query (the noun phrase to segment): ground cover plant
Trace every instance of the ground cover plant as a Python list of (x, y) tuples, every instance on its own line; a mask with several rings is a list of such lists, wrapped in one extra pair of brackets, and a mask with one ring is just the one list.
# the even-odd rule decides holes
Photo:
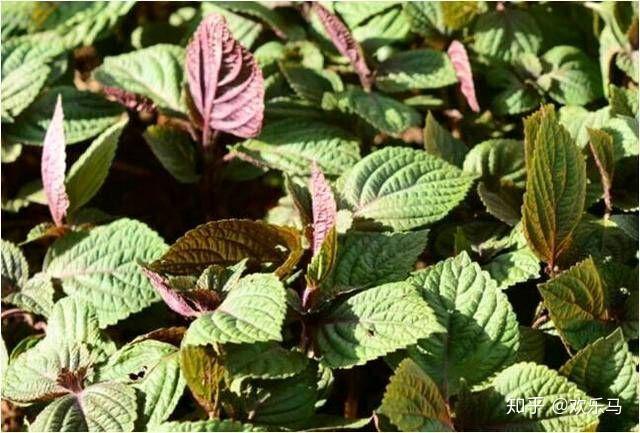
[(2, 340), (0, 361), (3, 429), (41, 431), (269, 431), (297, 430), (462, 431), (629, 431), (638, 427), (638, 11), (636, 2), (496, 2), (202, 2), (2, 2)]

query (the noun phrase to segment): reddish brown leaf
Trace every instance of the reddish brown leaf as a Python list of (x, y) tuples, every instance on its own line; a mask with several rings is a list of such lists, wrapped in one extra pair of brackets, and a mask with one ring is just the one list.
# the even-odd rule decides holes
[(262, 73), (251, 53), (239, 44), (232, 36), (224, 18), (217, 14), (211, 14), (201, 22), (187, 48), (186, 61), (186, 69), (191, 101), (202, 119), (203, 145), (209, 145), (212, 130), (222, 131), (245, 138), (258, 136), (262, 126), (264, 110), (264, 87)]

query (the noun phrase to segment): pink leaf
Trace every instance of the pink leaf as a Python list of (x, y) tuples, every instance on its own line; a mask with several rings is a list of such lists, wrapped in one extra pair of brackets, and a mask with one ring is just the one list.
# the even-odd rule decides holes
[(313, 2), (312, 8), (320, 20), (324, 28), (337, 50), (350, 61), (357, 74), (364, 89), (370, 90), (372, 82), (372, 74), (366, 63), (362, 48), (354, 38), (349, 30), (343, 22), (318, 2)]
[(473, 76), (467, 53), (463, 44), (456, 40), (454, 40), (450, 45), (447, 51), (447, 53), (453, 64), (457, 77), (460, 82), (460, 88), (462, 93), (465, 97), (468, 104), (472, 111), (479, 112), (480, 108), (476, 98)]
[(187, 48), (186, 61), (187, 76), (192, 102), (202, 119), (203, 145), (208, 145), (212, 130), (222, 131), (245, 138), (258, 136), (262, 126), (264, 110), (264, 86), (262, 73), (251, 53), (239, 44), (232, 36), (224, 18), (217, 14), (211, 14), (201, 22)]
[(65, 216), (69, 206), (69, 199), (65, 188), (66, 154), (63, 124), (64, 119), (63, 114), (61, 97), (59, 94), (52, 119), (49, 125), (44, 139), (43, 146), (41, 164), (41, 172), (42, 182), (52, 218), (56, 226), (63, 226), (62, 220)]
[(148, 269), (144, 268), (142, 269), (156, 291), (170, 309), (184, 317), (196, 317), (208, 311), (214, 310), (220, 302), (216, 293), (209, 290), (177, 291), (171, 288), (167, 283), (164, 277), (157, 273)]
[(310, 187), (312, 202), (313, 231), (312, 248), (314, 255), (319, 251), (326, 236), (329, 231), (335, 224), (336, 220), (337, 206), (330, 186), (322, 172), (314, 160), (311, 168)]

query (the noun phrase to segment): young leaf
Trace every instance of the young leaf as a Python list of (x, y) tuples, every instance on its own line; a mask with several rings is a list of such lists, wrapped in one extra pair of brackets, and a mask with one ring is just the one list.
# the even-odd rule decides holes
[(286, 307), (286, 294), (283, 284), (272, 274), (253, 274), (242, 278), (234, 288), (229, 291), (224, 300), (215, 311), (202, 315), (191, 324), (185, 338), (186, 344), (200, 345), (218, 343), (250, 343), (282, 340), (282, 325), (285, 317)]
[(613, 140), (611, 136), (602, 130), (588, 129), (590, 149), (594, 160), (600, 174), (604, 196), (605, 205), (610, 212), (612, 209), (611, 187), (613, 182), (614, 167), (615, 169), (614, 158)]
[(193, 102), (202, 120), (203, 142), (205, 146), (209, 145), (211, 131), (218, 130), (245, 138), (258, 136), (262, 125), (264, 106), (264, 87), (262, 73), (251, 53), (239, 44), (231, 35), (224, 18), (217, 14), (211, 14), (201, 22), (187, 48), (186, 61), (187, 80)]
[(189, 317), (196, 317), (213, 310), (219, 305), (220, 301), (218, 294), (211, 290), (178, 291), (171, 288), (168, 282), (160, 275), (148, 269), (143, 269), (143, 271), (158, 294), (169, 308), (182, 316)]
[(184, 82), (182, 64), (185, 54), (183, 47), (166, 44), (159, 44), (151, 47), (116, 56), (105, 57), (101, 66), (94, 71), (95, 78), (106, 86), (110, 86), (147, 97), (160, 107), (178, 112), (186, 112), (184, 105), (181, 99), (182, 86)]
[[(598, 425), (598, 411), (558, 410), (557, 400), (590, 402), (590, 398), (575, 385), (559, 374), (545, 366), (531, 363), (518, 363), (504, 370), (491, 379), (488, 387), (484, 390), (464, 395), (456, 404), (456, 427), (461, 430), (469, 430), (492, 431), (496, 430), (551, 431), (595, 431)], [(527, 402), (534, 398), (538, 399), (535, 404), (526, 404), (523, 411), (509, 410), (509, 404), (514, 405), (519, 398)]]
[(336, 220), (337, 206), (330, 186), (321, 170), (314, 161), (311, 168), (311, 175), (309, 183), (309, 189), (311, 193), (312, 203), (313, 231), (313, 235), (312, 250), (315, 255), (318, 252), (327, 234), (331, 228), (335, 226)]
[(408, 355), (438, 384), (445, 398), (458, 393), (460, 389), (460, 380), (464, 379), (469, 385), (479, 383), (515, 361), (519, 345), (518, 323), (506, 295), (498, 289), (495, 282), (475, 263), (463, 252), (455, 258), (451, 258), (413, 274), (409, 280), (419, 290), (422, 297), (433, 310), (445, 332), (433, 334), (407, 350)]
[(606, 336), (617, 327), (616, 322), (618, 318), (613, 317), (608, 308), (609, 295), (592, 258), (588, 258), (558, 276), (539, 286), (544, 303), (557, 330), (570, 347), (579, 350), (599, 338)]
[(546, 106), (525, 120), (525, 158), (528, 175), (522, 211), (524, 233), (532, 249), (540, 259), (548, 263), (549, 269), (554, 270), (561, 255), (571, 244), (573, 232), (579, 222), (584, 210), (586, 187), (586, 168), (584, 158), (566, 130), (557, 121), (555, 112), (552, 106)]
[(396, 282), (382, 285), (357, 294), (340, 304), (323, 317), (319, 326), (315, 331), (314, 340), (316, 352), (324, 364), (332, 368), (345, 368), (363, 364), (368, 361), (416, 343), (419, 339), (428, 337), (432, 334), (444, 330), (438, 322), (432, 309), (422, 301), (413, 286), (405, 282)]
[(61, 226), (66, 215), (69, 205), (69, 198), (66, 191), (64, 182), (66, 167), (66, 161), (65, 138), (63, 128), (63, 121), (62, 100), (59, 94), (53, 116), (47, 130), (43, 144), (41, 167), (42, 182), (52, 218), (56, 226)]
[(362, 86), (366, 91), (370, 90), (372, 82), (372, 73), (369, 69), (362, 49), (349, 30), (339, 18), (328, 10), (317, 1), (312, 4), (312, 9), (319, 19), (323, 26), (325, 31), (340, 54), (347, 58), (358, 75)]
[(405, 359), (399, 365), (386, 388), (381, 407), (380, 412), (389, 418), (391, 422), (404, 431), (453, 431), (453, 424), (449, 413), (448, 406), (436, 384), (416, 363), (409, 359)]
[(221, 220), (207, 223), (194, 228), (177, 240), (161, 258), (149, 266), (151, 270), (176, 275), (188, 275), (199, 274), (212, 264), (227, 266), (234, 264), (247, 257), (253, 265), (267, 263), (277, 265), (276, 273), (281, 276), (287, 275), (296, 265), (302, 254), (301, 242), (299, 233), (294, 229), (267, 224), (262, 222), (246, 220)]
[(159, 236), (145, 225), (134, 220), (122, 219), (107, 225), (93, 229), (88, 235), (66, 236), (55, 242), (51, 247), (50, 258), (44, 270), (48, 276), (59, 280), (65, 293), (85, 300), (96, 308), (101, 327), (112, 324), (146, 307), (159, 298), (138, 266), (138, 262), (149, 262), (155, 259), (166, 249), (166, 245)]
[(100, 432), (117, 431), (126, 432), (133, 431), (136, 417), (136, 395), (134, 389), (126, 385), (118, 383), (102, 383), (89, 386), (76, 393), (69, 394), (51, 403), (40, 412), (30, 427), (32, 431), (85, 431)]
[(608, 336), (600, 338), (582, 349), (577, 354), (561, 367), (559, 371), (591, 396), (605, 399), (619, 399), (622, 407), (622, 413), (617, 416), (613, 414), (604, 416), (601, 421), (614, 430), (622, 430), (626, 421), (627, 427), (634, 425), (638, 415), (638, 390), (637, 385), (640, 379), (636, 368), (636, 364), (624, 338), (622, 331), (618, 328)]
[(423, 151), (397, 147), (386, 147), (368, 155), (340, 178), (338, 185), (339, 192), (356, 218), (371, 219), (376, 223), (394, 230), (408, 230), (435, 222), (441, 219), (462, 200), (473, 182), (474, 177), (464, 173), (457, 168)]
[(115, 155), (120, 135), (124, 129), (128, 122), (128, 118), (124, 118), (104, 131), (101, 135), (96, 138), (76, 162), (72, 166), (69, 171), (65, 184), (69, 197), (71, 212), (75, 211), (90, 201), (100, 189), (106, 179)]
[(447, 53), (453, 66), (460, 85), (460, 89), (472, 111), (479, 112), (480, 108), (476, 98), (475, 89), (471, 67), (464, 45), (455, 39), (449, 46)]

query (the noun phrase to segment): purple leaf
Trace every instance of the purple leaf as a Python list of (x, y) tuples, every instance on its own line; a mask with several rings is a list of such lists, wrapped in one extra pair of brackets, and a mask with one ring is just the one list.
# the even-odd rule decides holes
[(222, 131), (244, 138), (256, 137), (262, 128), (264, 109), (264, 86), (262, 73), (251, 53), (239, 44), (232, 36), (224, 18), (217, 14), (211, 14), (201, 22), (187, 48), (186, 61), (187, 77), (192, 103), (202, 119), (203, 143), (206, 147), (209, 144), (212, 130)]
[(366, 91), (370, 90), (372, 82), (372, 74), (366, 63), (362, 48), (354, 38), (349, 30), (343, 22), (318, 2), (313, 2), (312, 7), (322, 24), (327, 34), (338, 51), (349, 60), (359, 77), (361, 84)]
[(337, 206), (330, 186), (322, 172), (314, 160), (311, 168), (310, 189), (312, 201), (313, 231), (312, 248), (313, 254), (316, 254), (320, 249), (327, 234), (335, 224), (336, 220)]
[(212, 311), (219, 305), (220, 301), (219, 297), (214, 291), (208, 290), (178, 291), (171, 288), (164, 277), (157, 273), (143, 267), (143, 271), (156, 291), (170, 309), (184, 317), (196, 317), (208, 311)]
[(109, 98), (120, 104), (130, 110), (140, 112), (144, 111), (153, 114), (157, 114), (157, 110), (153, 102), (147, 97), (115, 87), (105, 86), (103, 89), (104, 94)]
[(462, 93), (465, 97), (468, 104), (472, 111), (479, 112), (480, 108), (476, 98), (473, 76), (467, 53), (462, 43), (456, 40), (454, 40), (450, 45), (447, 51), (447, 53), (453, 64), (457, 77), (460, 82), (460, 88)]
[(69, 199), (65, 188), (66, 154), (63, 124), (64, 119), (63, 114), (61, 97), (59, 94), (52, 119), (49, 125), (44, 139), (43, 146), (41, 164), (41, 172), (42, 182), (52, 218), (56, 226), (63, 226), (62, 220), (65, 216), (69, 206)]

